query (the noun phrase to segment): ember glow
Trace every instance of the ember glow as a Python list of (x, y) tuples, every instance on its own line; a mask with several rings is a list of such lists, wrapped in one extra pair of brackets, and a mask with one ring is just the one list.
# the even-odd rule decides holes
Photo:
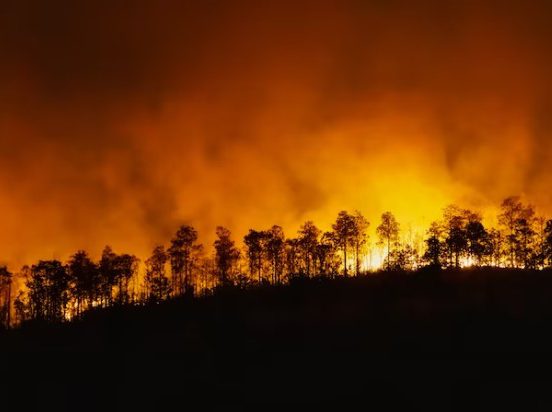
[(265, 228), (278, 223), (292, 236), (303, 222), (310, 219), (328, 231), (339, 210), (359, 210), (369, 219), (372, 250), (363, 260), (365, 268), (380, 266), (384, 255), (376, 246), (375, 229), (382, 211), (393, 211), (401, 225), (401, 236), (421, 237), (447, 204), (456, 203), (494, 218), (501, 199), (518, 193), (546, 214), (551, 211), (552, 74), (551, 5), (541, 1), (344, 1), (132, 2), (132, 7), (111, 2), (29, 1), (2, 4), (0, 12), (0, 91), (0, 258), (13, 268), (40, 258), (66, 258), (77, 249), (86, 249), (97, 257), (105, 244), (146, 257), (155, 244), (166, 242), (181, 223), (194, 224), (206, 246), (212, 244), (216, 225), (225, 225), (240, 240), (250, 227)]

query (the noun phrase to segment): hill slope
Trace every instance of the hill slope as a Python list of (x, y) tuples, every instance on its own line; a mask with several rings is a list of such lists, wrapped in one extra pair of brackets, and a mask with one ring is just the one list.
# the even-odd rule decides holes
[(196, 299), (180, 299), (143, 307), (124, 307), (88, 313), (84, 319), (65, 325), (30, 325), (2, 336), (0, 347), (6, 355), (8, 384), (4, 386), (14, 407), (29, 402), (37, 407), (51, 404), (59, 409), (97, 410), (106, 405), (161, 408), (176, 405), (225, 403), (229, 404), (320, 403), (359, 401), (368, 404), (426, 409), (429, 405), (448, 410), (518, 404), (522, 407), (548, 405), (547, 384), (539, 379), (552, 371), (552, 273), (515, 271), (495, 269), (474, 270), (408, 274), (384, 274), (355, 278), (297, 280), (289, 285), (256, 288), (244, 291), (231, 289), (217, 291), (214, 295)]

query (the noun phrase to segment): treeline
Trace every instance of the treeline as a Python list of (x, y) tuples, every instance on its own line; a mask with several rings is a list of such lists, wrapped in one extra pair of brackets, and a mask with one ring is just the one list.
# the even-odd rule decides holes
[[(84, 251), (78, 251), (65, 263), (55, 260), (43, 260), (31, 266), (25, 266), (14, 275), (5, 267), (0, 267), (0, 323), (5, 327), (31, 320), (60, 322), (79, 317), (87, 310), (121, 305), (155, 303), (173, 297), (208, 293), (218, 286), (235, 286), (243, 288), (257, 284), (276, 284), (286, 282), (295, 277), (360, 275), (368, 271), (367, 256), (373, 252), (369, 244), (368, 229), (371, 223), (359, 212), (350, 213), (342, 210), (338, 215), (330, 231), (323, 232), (311, 221), (304, 223), (295, 237), (286, 237), (282, 227), (275, 225), (266, 230), (251, 230), (244, 236), (242, 249), (237, 246), (228, 229), (217, 227), (213, 254), (207, 254), (194, 228), (186, 225), (179, 228), (167, 246), (158, 245), (143, 263), (135, 255), (115, 253), (108, 245), (96, 262)], [(431, 224), (422, 242), (401, 238), (400, 224), (391, 212), (383, 213), (376, 229), (377, 243), (385, 255), (380, 269), (387, 271), (412, 271), (424, 267), (442, 268), (472, 266), (487, 266), (538, 269), (552, 266), (552, 221), (536, 215), (533, 207), (522, 202), (519, 197), (509, 197), (502, 202), (496, 228), (485, 227), (480, 214), (452, 205), (444, 209), (442, 219)], [(13, 298), (13, 276), (18, 276), (22, 285)]]

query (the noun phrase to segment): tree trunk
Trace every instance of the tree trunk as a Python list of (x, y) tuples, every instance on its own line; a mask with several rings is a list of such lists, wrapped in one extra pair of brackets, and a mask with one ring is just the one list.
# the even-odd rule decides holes
[(356, 242), (355, 247), (355, 273), (356, 271), (355, 275), (358, 276), (359, 276), (360, 267), (359, 262), (359, 248), (360, 246), (358, 242)]
[(344, 258), (344, 276), (347, 277), (347, 248), (346, 241), (343, 246)]
[(262, 283), (262, 256), (263, 255), (259, 254), (258, 263), (258, 270), (259, 284)]
[(391, 252), (390, 245), (390, 237), (388, 237), (387, 245), (388, 247), (387, 253), (388, 251), (387, 260), (387, 270), (390, 271), (390, 261), (391, 255), (390, 257)]

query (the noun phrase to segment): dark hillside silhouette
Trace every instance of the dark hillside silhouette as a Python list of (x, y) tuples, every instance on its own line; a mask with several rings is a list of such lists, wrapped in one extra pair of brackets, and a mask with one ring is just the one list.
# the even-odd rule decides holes
[[(11, 380), (8, 389), (31, 394), (10, 402), (19, 406), (31, 404), (44, 407), (45, 398), (36, 397), (45, 382), (24, 378), (48, 369), (51, 358), (56, 365), (49, 373), (47, 388), (58, 388), (45, 402), (91, 397), (84, 410), (98, 410), (107, 401), (124, 408), (167, 408), (171, 405), (199, 403), (204, 406), (222, 403), (227, 405), (297, 403), (322, 403), (340, 405), (357, 402), (367, 406), (411, 407), (420, 406), (454, 410), (503, 407), (509, 404), (530, 407), (549, 400), (538, 386), (524, 384), (525, 379), (537, 379), (552, 366), (552, 302), (550, 298), (552, 275), (549, 271), (526, 271), (515, 269), (475, 269), (438, 271), (426, 269), (410, 274), (385, 272), (376, 275), (333, 279), (299, 277), (284, 285), (262, 285), (245, 290), (235, 287), (224, 287), (198, 299), (186, 296), (144, 306), (121, 306), (90, 310), (70, 324), (48, 326), (38, 320), (1, 337), (0, 351), (13, 354), (8, 361), (10, 374), (19, 378)], [(67, 371), (75, 369), (72, 358), (81, 359), (76, 371), (87, 370), (76, 379), (67, 379)], [(515, 392), (502, 392), (507, 387), (515, 388)]]

